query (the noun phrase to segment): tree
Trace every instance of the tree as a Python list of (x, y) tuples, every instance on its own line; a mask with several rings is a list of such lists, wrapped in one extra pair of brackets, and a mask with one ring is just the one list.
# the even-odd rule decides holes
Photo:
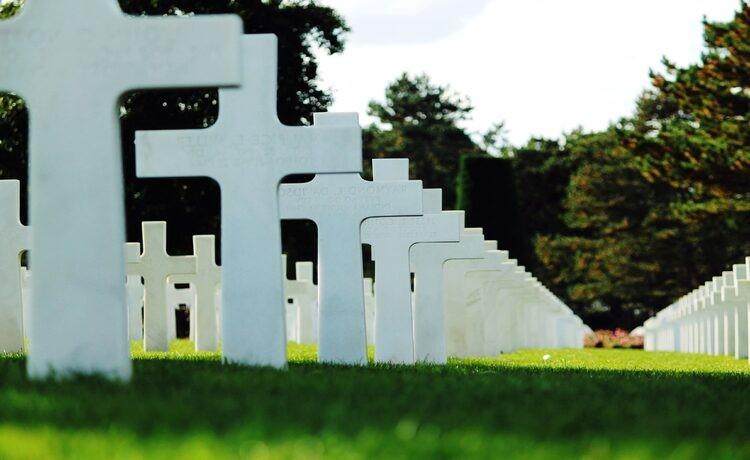
[(366, 159), (377, 158), (404, 157), (410, 160), (411, 177), (421, 179), (426, 187), (443, 188), (444, 206), (451, 209), (455, 203), (455, 187), (459, 164), (459, 160), (462, 155), (482, 153), (465, 130), (458, 125), (469, 117), (473, 109), (469, 102), (446, 87), (434, 84), (426, 75), (413, 76), (403, 74), (386, 88), (385, 101), (381, 102), (374, 101), (370, 103), (368, 113), (379, 121), (367, 128), (365, 134), (365, 155)]
[(519, 202), (513, 164), (510, 159), (487, 156), (466, 155), (461, 157), (457, 186), (457, 208), (466, 211), (466, 227), (482, 227), (486, 240), (494, 240), (498, 242), (498, 248), (509, 251), (510, 256), (519, 259), (524, 253), (524, 229), (518, 208)]
[[(750, 203), (748, 189), (750, 93), (750, 8), (745, 1), (732, 22), (726, 24), (705, 23), (706, 51), (699, 63), (682, 69), (665, 60), (666, 74), (652, 73), (653, 86), (639, 99), (635, 116), (619, 121), (600, 133), (569, 133), (560, 142), (572, 167), (564, 196), (562, 212), (564, 227), (538, 234), (534, 253), (544, 267), (539, 276), (595, 326), (632, 326), (750, 254)], [(521, 187), (532, 187), (531, 183), (522, 180)]]

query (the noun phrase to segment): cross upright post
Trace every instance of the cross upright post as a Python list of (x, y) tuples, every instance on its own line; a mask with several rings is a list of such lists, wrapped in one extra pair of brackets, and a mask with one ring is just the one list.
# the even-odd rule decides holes
[(297, 339), (300, 344), (313, 344), (317, 343), (318, 318), (318, 310), (317, 306), (318, 292), (317, 287), (314, 283), (313, 276), (314, 267), (312, 262), (296, 262), (295, 266), (296, 280), (308, 286), (298, 298), (299, 303), (297, 315), (298, 327), (298, 335)]
[(408, 172), (408, 159), (376, 159), (372, 162), (374, 174), (373, 181), (364, 180), (359, 173), (345, 174), (319, 174), (308, 183), (282, 184), (279, 191), (281, 216), (285, 219), (309, 219), (315, 222), (318, 231), (319, 327), (319, 361), (361, 365), (367, 364), (365, 313), (363, 285), (361, 225), (365, 219), (376, 216), (418, 215), (422, 213), (422, 182), (408, 180), (408, 175), (391, 180), (380, 176), (379, 172), (385, 167), (394, 167)]
[(21, 260), (21, 253), (30, 248), (30, 241), (29, 228), (20, 223), (20, 182), (16, 180), (0, 180), (0, 235), (1, 239), (0, 244), (0, 353), (21, 352), (24, 348), (24, 322), (29, 320), (23, 316)]
[(208, 16), (185, 18), (144, 17), (135, 19), (123, 14), (115, 0), (28, 0), (18, 15), (0, 23), (0, 89), (18, 94), (29, 106), (30, 214), (34, 245), (31, 262), (34, 267), (32, 316), (27, 367), (32, 378), (43, 378), (51, 374), (60, 377), (81, 373), (96, 373), (119, 379), (128, 379), (131, 375), (125, 302), (124, 273), (125, 217), (118, 100), (125, 92), (137, 89), (232, 86), (240, 83), (239, 40), (243, 29), (238, 17)]
[(221, 189), (222, 310), (223, 354), (226, 361), (240, 364), (282, 367), (286, 366), (286, 332), (281, 260), (282, 251), (278, 197), (279, 183), (287, 175), (326, 172), (361, 172), (361, 131), (356, 114), (316, 114), (312, 127), (293, 127), (280, 124), (276, 111), (277, 77), (277, 41), (274, 35), (246, 35), (242, 42), (244, 83), (240, 89), (219, 91), (219, 116), (216, 124), (207, 129), (139, 132), (136, 136), (136, 165), (138, 177), (183, 177), (206, 176), (217, 181)]

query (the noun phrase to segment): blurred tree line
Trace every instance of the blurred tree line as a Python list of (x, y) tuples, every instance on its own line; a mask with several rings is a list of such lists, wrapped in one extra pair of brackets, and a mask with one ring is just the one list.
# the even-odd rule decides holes
[[(750, 255), (750, 6), (744, 1), (731, 23), (704, 23), (705, 49), (699, 63), (682, 68), (664, 59), (664, 73), (651, 72), (651, 87), (638, 99), (635, 113), (598, 132), (573, 131), (557, 139), (532, 139), (523, 148), (515, 148), (507, 161), (513, 165), (511, 173), (497, 176), (496, 181), (516, 183), (516, 192), (506, 200), (498, 199), (497, 208), (512, 217), (507, 224), (522, 230), (523, 241), (501, 241), (501, 245), (516, 249), (515, 256), (594, 327), (633, 327), (664, 306)], [(473, 215), (469, 211), (469, 223), (480, 224)], [(472, 189), (471, 184), (459, 183), (459, 189)], [(467, 158), (466, 164), (483, 160)], [(491, 223), (493, 216), (479, 219)]]

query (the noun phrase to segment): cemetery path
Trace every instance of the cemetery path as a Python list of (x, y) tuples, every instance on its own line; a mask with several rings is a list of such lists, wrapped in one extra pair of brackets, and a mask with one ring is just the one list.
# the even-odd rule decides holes
[(89, 377), (61, 383), (27, 381), (23, 355), (0, 356), (0, 458), (176, 458), (264, 458), (479, 457), (522, 458), (737, 458), (750, 456), (750, 401), (750, 365), (729, 358), (622, 350), (527, 350), (491, 359), (453, 360), (446, 366), (374, 366), (363, 368), (318, 365), (313, 347), (291, 346), (289, 371), (222, 366), (217, 354), (191, 352), (189, 342), (177, 341), (169, 353), (145, 353), (134, 349), (134, 379), (129, 385), (115, 384)]

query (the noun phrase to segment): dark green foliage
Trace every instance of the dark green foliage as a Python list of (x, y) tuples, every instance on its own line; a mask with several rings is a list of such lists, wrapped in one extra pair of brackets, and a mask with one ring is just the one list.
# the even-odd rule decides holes
[(534, 263), (529, 265), (543, 282), (575, 308), (592, 327), (634, 327), (654, 312), (750, 255), (750, 129), (750, 7), (743, 1), (734, 20), (726, 24), (705, 23), (706, 49), (700, 63), (681, 69), (667, 61), (666, 75), (652, 74), (653, 85), (639, 100), (635, 115), (612, 124), (607, 130), (592, 133), (572, 132), (551, 146), (542, 144), (538, 150), (549, 152), (544, 161), (529, 161), (523, 149), (517, 152), (516, 173), (519, 179), (521, 201), (529, 193), (541, 200), (548, 196), (549, 205), (522, 218), (534, 239)]
[(524, 231), (518, 207), (519, 202), (512, 160), (483, 156), (462, 156), (457, 183), (457, 208), (466, 211), (466, 227), (483, 227), (486, 240), (497, 240), (499, 249), (509, 251), (511, 257), (518, 258), (525, 252), (523, 237)]
[(412, 76), (404, 74), (387, 87), (384, 102), (370, 102), (369, 114), (378, 118), (379, 123), (366, 129), (364, 140), (365, 159), (394, 157), (409, 158), (411, 177), (423, 181), (425, 188), (443, 188), (444, 208), (451, 209), (455, 206), (455, 183), (461, 156), (480, 152), (466, 131), (458, 126), (459, 122), (466, 119), (473, 109), (466, 99), (453, 93), (449, 88), (433, 84), (426, 75)]

